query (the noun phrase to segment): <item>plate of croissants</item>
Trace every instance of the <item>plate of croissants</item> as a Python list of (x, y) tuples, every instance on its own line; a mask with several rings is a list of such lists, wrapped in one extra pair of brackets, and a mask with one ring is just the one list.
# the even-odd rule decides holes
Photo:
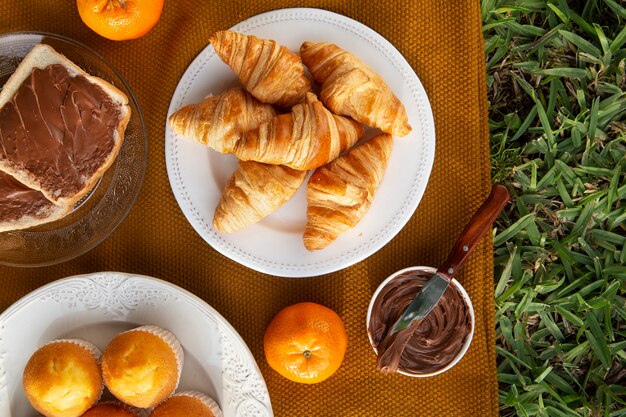
[(370, 28), (345, 16), (319, 9), (296, 8), (271, 11), (248, 19), (227, 30), (216, 31), (209, 39), (209, 44), (192, 62), (180, 80), (170, 103), (165, 137), (166, 163), (172, 191), (187, 220), (209, 245), (232, 260), (263, 273), (287, 277), (308, 277), (334, 272), (366, 259), (390, 241), (413, 215), (426, 188), (435, 154), (435, 131), (431, 108), (425, 91), (413, 69), (394, 46)]

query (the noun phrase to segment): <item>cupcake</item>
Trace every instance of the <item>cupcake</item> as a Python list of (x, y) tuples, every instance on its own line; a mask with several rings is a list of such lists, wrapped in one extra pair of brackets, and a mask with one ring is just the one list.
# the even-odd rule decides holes
[(139, 413), (133, 411), (128, 407), (124, 405), (111, 402), (97, 404), (90, 409), (81, 417), (138, 417)]
[(63, 339), (48, 343), (36, 351), (28, 361), (23, 374), (23, 386), (27, 399), (36, 410), (48, 417), (78, 417), (95, 404), (102, 394), (103, 384), (99, 363), (100, 351), (91, 343), (77, 339)]
[(120, 334), (113, 338), (104, 351), (102, 357), (102, 372), (105, 384), (112, 394), (123, 403), (140, 408), (148, 408), (156, 406), (171, 396), (177, 387), (182, 369), (184, 356), (182, 347), (174, 335), (168, 331), (156, 326), (142, 326)]
[(205, 394), (194, 391), (184, 391), (176, 394), (158, 406), (153, 410), (149, 417), (186, 417), (190, 416), (197, 417), (222, 417), (223, 415), (219, 406), (214, 400)]

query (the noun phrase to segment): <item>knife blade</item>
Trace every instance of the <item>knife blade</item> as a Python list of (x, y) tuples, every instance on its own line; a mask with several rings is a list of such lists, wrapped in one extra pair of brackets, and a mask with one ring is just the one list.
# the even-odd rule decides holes
[(509, 194), (506, 187), (495, 183), (490, 194), (473, 216), (457, 240), (446, 261), (423, 286), (392, 328), (391, 333), (406, 329), (413, 321), (424, 318), (435, 306), (447, 288), (451, 279), (456, 275), (467, 258), (476, 246), (481, 238), (491, 225), (509, 200)]
[(413, 300), (405, 310), (403, 314), (393, 326), (392, 333), (403, 330), (409, 326), (415, 320), (421, 320), (432, 310), (446, 290), (450, 282), (447, 278), (440, 274), (436, 274), (432, 276), (420, 290)]

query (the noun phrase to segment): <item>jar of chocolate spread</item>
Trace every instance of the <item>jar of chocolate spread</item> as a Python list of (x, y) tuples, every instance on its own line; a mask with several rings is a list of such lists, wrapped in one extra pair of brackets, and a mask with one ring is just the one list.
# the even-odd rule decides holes
[(367, 318), (367, 328), (369, 340), (378, 356), (377, 368), (384, 372), (397, 372), (404, 375), (418, 377), (432, 376), (447, 371), (460, 360), (468, 349), (472, 339), (474, 328), (474, 310), (468, 295), (463, 287), (454, 278), (434, 309), (424, 319), (413, 322), (407, 329), (391, 334), (391, 329), (426, 281), (437, 271), (433, 267), (410, 267), (395, 273), (381, 283), (373, 296), (369, 306)]

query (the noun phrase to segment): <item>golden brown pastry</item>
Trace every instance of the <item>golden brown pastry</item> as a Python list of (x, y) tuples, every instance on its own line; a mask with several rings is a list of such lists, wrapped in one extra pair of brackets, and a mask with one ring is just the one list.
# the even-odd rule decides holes
[(387, 134), (382, 134), (373, 138), (364, 144), (353, 149), (348, 153), (325, 166), (318, 169), (312, 174), (307, 186), (307, 223), (303, 238), (305, 247), (311, 251), (325, 248), (341, 234), (355, 226), (362, 218), (368, 210), (373, 200), (375, 192), (381, 180), (392, 149), (392, 137)]
[(84, 414), (80, 417), (137, 417), (140, 415), (133, 411), (131, 411), (130, 407), (121, 404), (113, 403), (101, 403), (96, 405), (91, 408)]
[(140, 408), (147, 408), (156, 406), (171, 396), (178, 385), (184, 361), (184, 353), (182, 347), (174, 335), (168, 331), (155, 326), (149, 325), (140, 327), (121, 333), (111, 340), (105, 349), (102, 356), (102, 374), (106, 386), (113, 395), (125, 404)]
[(38, 411), (48, 417), (79, 417), (98, 401), (103, 389), (103, 381), (98, 361), (100, 354), (99, 350), (90, 343), (77, 339), (63, 339), (50, 342), (39, 349), (30, 357), (23, 374), (23, 385), (26, 396), (32, 406)]
[(250, 161), (240, 161), (235, 171), (231, 177), (216, 208), (213, 221), (214, 229), (224, 233), (231, 233), (241, 230), (271, 214), (292, 198), (306, 177), (307, 172), (296, 170), (282, 165), (271, 165)]
[(209, 39), (219, 57), (232, 69), (247, 90), (254, 96), (263, 102), (277, 105), (281, 107), (289, 108), (303, 101), (306, 93), (311, 91), (311, 83), (304, 73), (304, 67), (298, 55), (292, 52), (287, 48), (278, 44), (272, 40), (268, 40), (227, 30), (215, 32)]
[(185, 136), (206, 145), (219, 152), (226, 153), (231, 153), (237, 140), (241, 137), (242, 133), (272, 119), (277, 114), (271, 105), (260, 102), (243, 89), (239, 87), (228, 90), (216, 96), (208, 97), (198, 104), (185, 106), (171, 115), (168, 120), (175, 133)]
[(154, 409), (149, 415), (149, 417), (222, 417), (223, 415), (219, 405), (210, 397), (203, 393), (196, 391), (185, 391), (177, 393), (169, 399)]
[(363, 126), (351, 119), (335, 115), (326, 109), (313, 93), (308, 93), (305, 103), (300, 104), (293, 107), (291, 113), (279, 115), (267, 123), (245, 133), (234, 149), (234, 154), (242, 160), (250, 160), (277, 165), (285, 165), (298, 170), (309, 170), (323, 165), (337, 158), (341, 153), (357, 142), (364, 132)]
[(333, 44), (322, 42), (304, 42), (300, 49), (302, 60), (311, 72), (315, 80), (321, 87), (321, 100), (329, 109), (338, 114), (346, 115), (369, 126), (378, 128), (387, 133), (397, 136), (406, 136), (411, 130), (405, 108), (401, 102), (393, 93), (382, 77), (355, 56)]

